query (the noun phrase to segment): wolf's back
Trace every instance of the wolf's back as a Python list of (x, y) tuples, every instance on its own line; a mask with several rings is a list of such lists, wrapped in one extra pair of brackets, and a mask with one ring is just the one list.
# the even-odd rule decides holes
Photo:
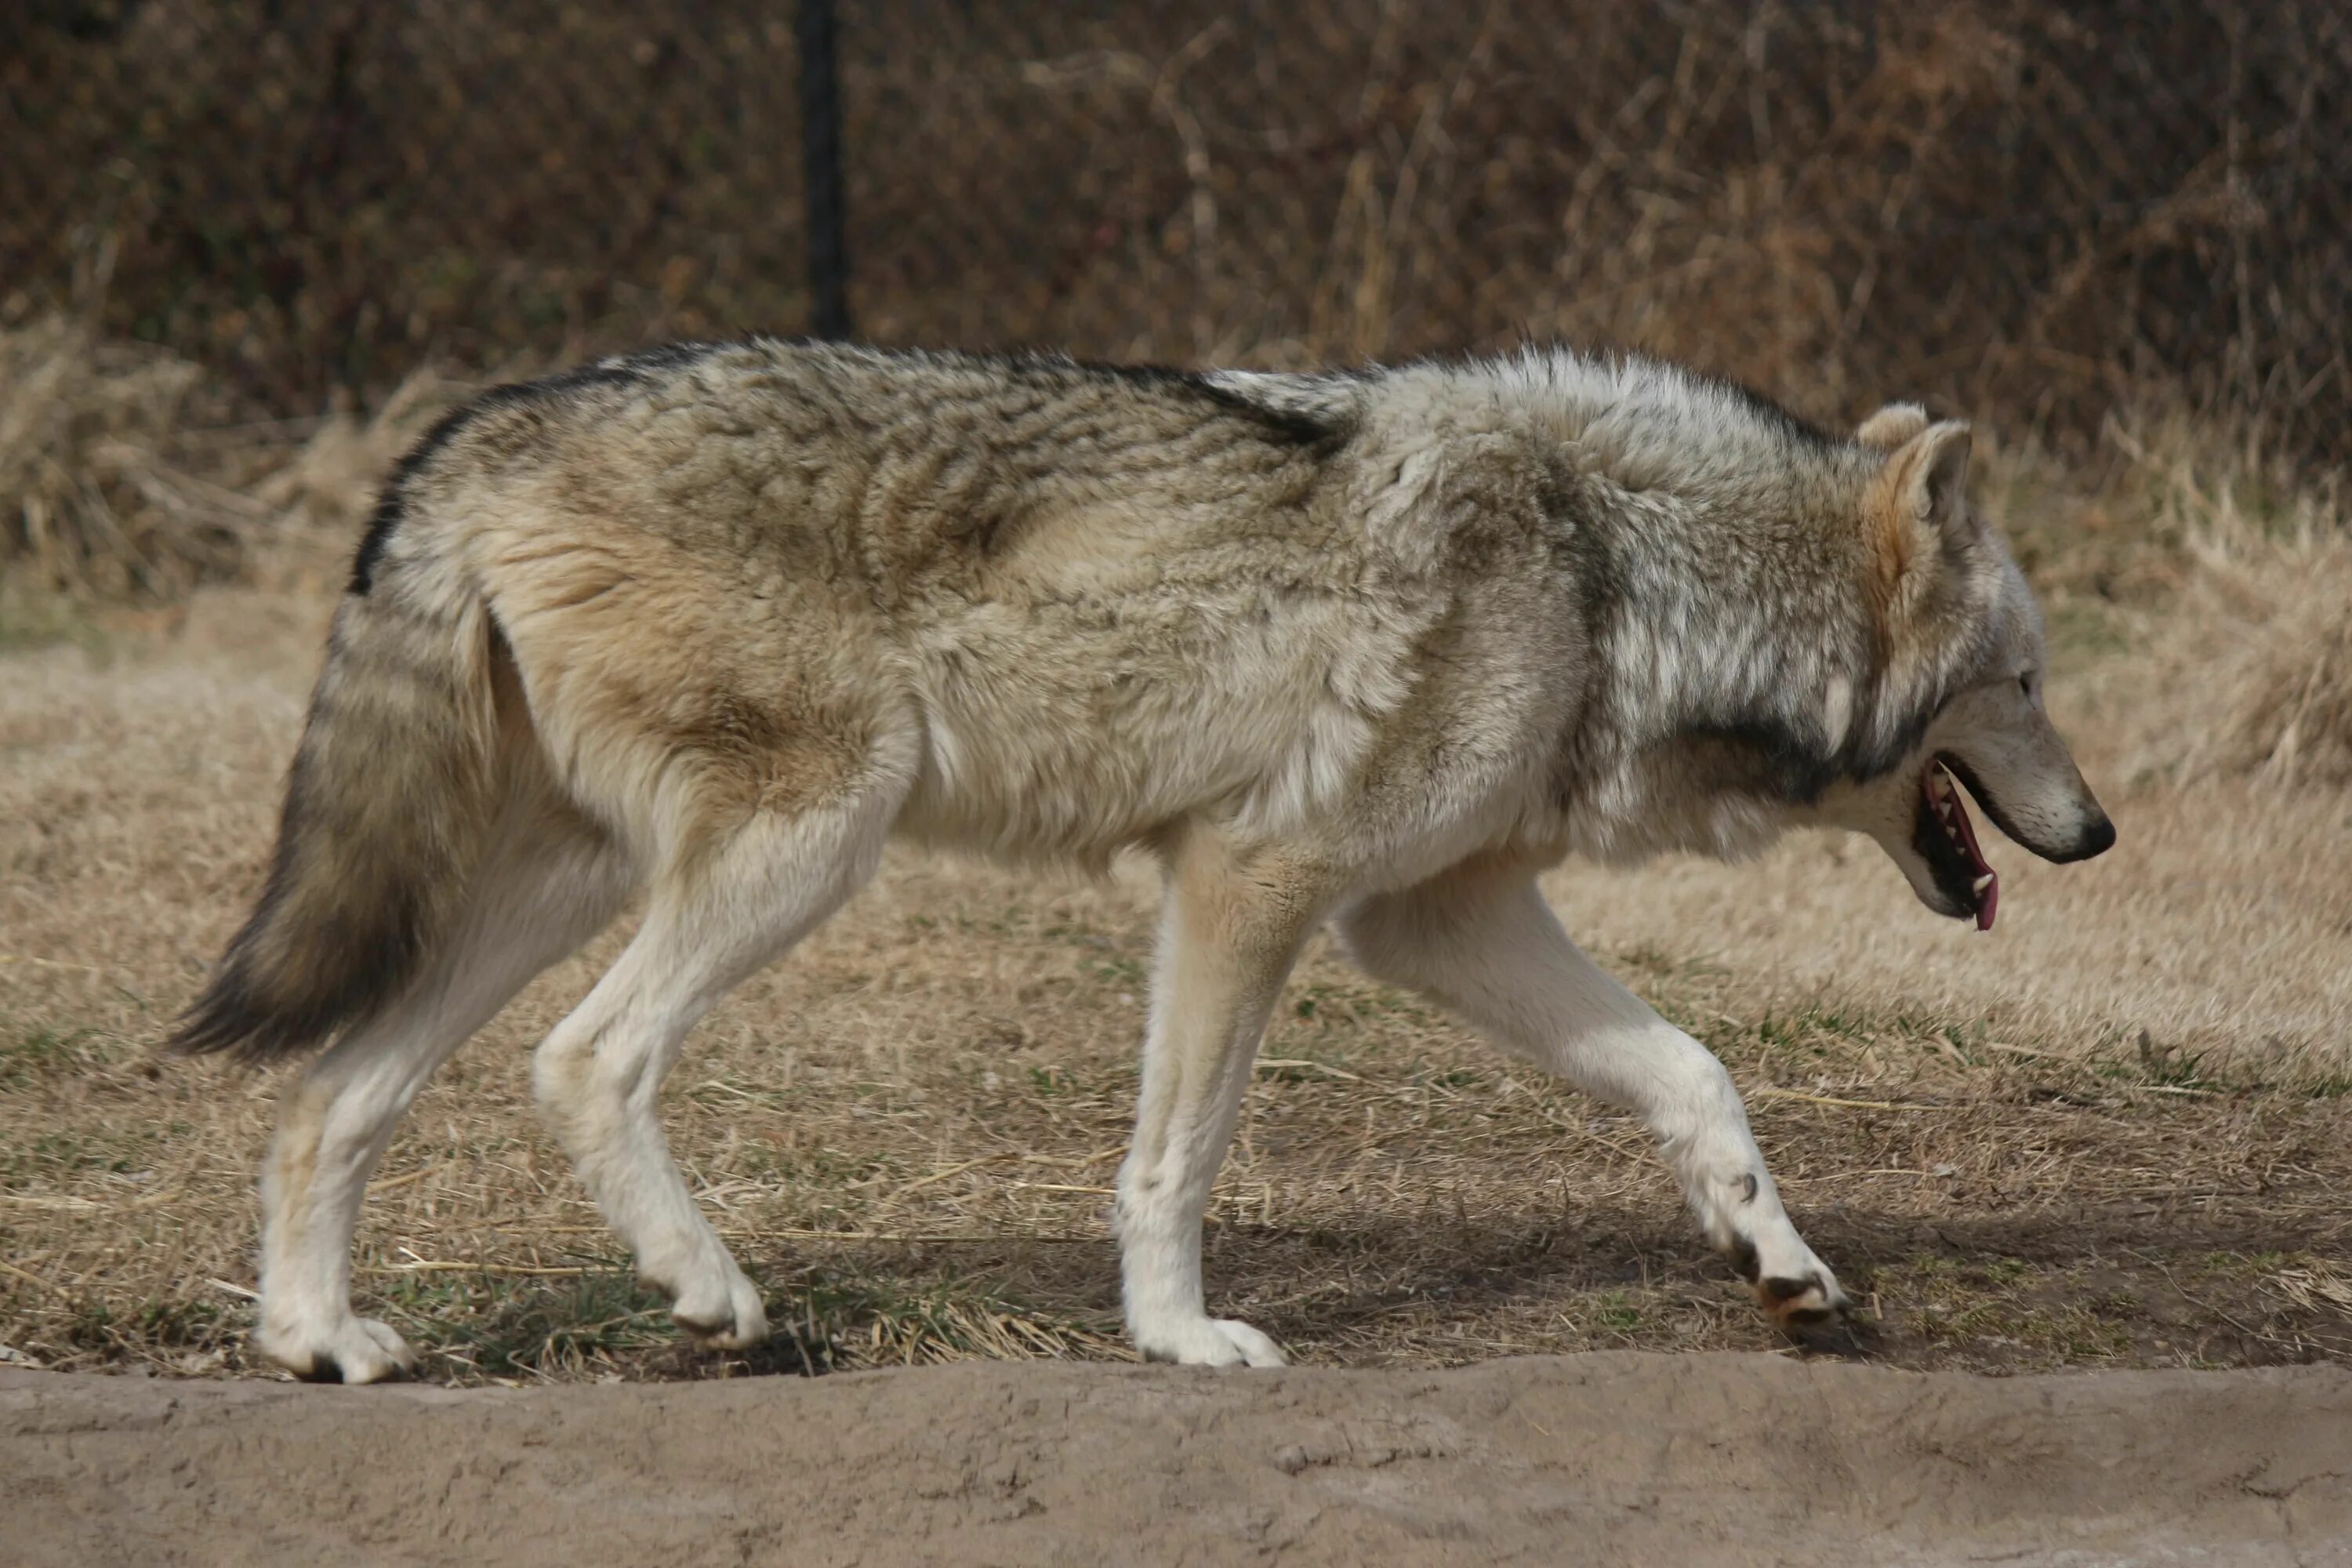
[(495, 662), (509, 656), (485, 603), (445, 564), (385, 560), (383, 543), (399, 518), (405, 471), (392, 484), (351, 589), (339, 606), (289, 781), (272, 865), (258, 902), (168, 1042), (173, 1050), (270, 1058), (310, 1046), (373, 1015), (408, 984), (449, 917), (485, 839), (499, 782)]

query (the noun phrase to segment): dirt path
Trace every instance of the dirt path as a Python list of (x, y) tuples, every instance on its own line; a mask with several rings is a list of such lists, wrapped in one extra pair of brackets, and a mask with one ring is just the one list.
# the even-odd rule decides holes
[(1986, 1379), (1905, 1373), (1761, 1355), (1618, 1353), (1507, 1361), (1435, 1373), (1300, 1369), (1244, 1377), (1161, 1369), (1005, 1363), (683, 1385), (567, 1386), (531, 1391), (307, 1388), (267, 1382), (173, 1382), (0, 1371), (0, 1475), (7, 1479), (0, 1557), (13, 1563), (1430, 1563), (1594, 1561), (1681, 1567), (1779, 1563), (2352, 1563), (2352, 1373), (2336, 1367)]

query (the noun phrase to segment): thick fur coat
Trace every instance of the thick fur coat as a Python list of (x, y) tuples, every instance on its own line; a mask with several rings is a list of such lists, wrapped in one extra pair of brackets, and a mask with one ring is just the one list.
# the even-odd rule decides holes
[(660, 1141), (653, 1095), (696, 1018), (855, 891), (893, 832), (1024, 860), (1102, 865), (1128, 847), (1159, 856), (1170, 885), (1137, 1139), (1119, 1187), (1129, 1322), (1146, 1353), (1189, 1361), (1276, 1360), (1262, 1333), (1204, 1316), (1197, 1226), (1265, 1012), (1306, 933), (1330, 919), (1370, 969), (1444, 999), (1503, 1044), (1651, 1117), (1706, 1228), (1785, 1319), (1834, 1311), (1843, 1297), (1788, 1223), (1719, 1066), (1577, 955), (1531, 890), (1533, 871), (1566, 855), (1748, 854), (1792, 822), (1845, 826), (1877, 837), (1932, 908), (1990, 923), (1992, 888), (1949, 775), (2037, 851), (2069, 858), (2113, 837), (2039, 709), (2040, 618), (1998, 536), (1965, 503), (1968, 431), (1895, 405), (1848, 437), (1823, 433), (1744, 390), (1653, 361), (1535, 350), (1507, 361), (1327, 374), (1197, 374), (755, 342), (667, 349), (492, 393), (436, 426), (391, 479), (334, 622), (267, 889), (178, 1037), (184, 1048), (269, 1056), (337, 1040), (293, 1092), (265, 1180), (264, 1345), (299, 1372), (364, 1379), (400, 1370), (406, 1347), (350, 1313), (346, 1253), (357, 1193), (415, 1089), (465, 1036), (643, 889), (649, 914), (636, 942), (539, 1053), (540, 1097), (605, 1210), (698, 1337), (740, 1345), (765, 1332), (761, 1302), (699, 1215)]

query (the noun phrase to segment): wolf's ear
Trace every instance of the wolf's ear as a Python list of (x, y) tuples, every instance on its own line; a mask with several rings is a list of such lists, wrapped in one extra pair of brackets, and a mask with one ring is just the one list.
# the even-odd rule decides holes
[(1854, 438), (1859, 444), (1886, 451), (1895, 450), (1928, 428), (1930, 422), (1925, 409), (1916, 403), (1890, 403), (1864, 421), (1855, 430)]
[(1928, 426), (1902, 443), (1888, 457), (1868, 501), (1869, 519), (1889, 579), (1898, 585), (1919, 582), (1943, 549), (1958, 544), (1970, 535), (1976, 524), (1967, 504), (1966, 489), (1972, 441), (1970, 426), (1963, 421), (1946, 421)]
[(1909, 517), (1937, 534), (1948, 536), (1969, 521), (1966, 489), (1972, 444), (1971, 427), (1964, 421), (1945, 421), (1928, 426), (1898, 447), (1888, 467), (1900, 476), (1900, 493)]

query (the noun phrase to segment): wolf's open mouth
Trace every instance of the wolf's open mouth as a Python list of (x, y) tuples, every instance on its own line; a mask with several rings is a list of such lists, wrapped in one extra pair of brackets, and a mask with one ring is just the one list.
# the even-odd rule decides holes
[(1981, 853), (1957, 781), (1939, 761), (1931, 759), (1925, 769), (1924, 790), (1932, 816), (1969, 868), (1977, 929), (1989, 931), (1993, 926), (1999, 898), (1999, 878)]

